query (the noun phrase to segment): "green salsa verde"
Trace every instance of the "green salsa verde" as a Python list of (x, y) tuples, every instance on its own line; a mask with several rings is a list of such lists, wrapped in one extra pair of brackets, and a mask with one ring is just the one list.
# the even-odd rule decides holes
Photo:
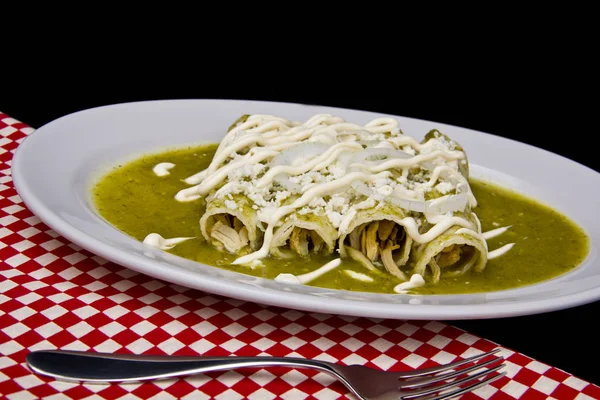
[[(193, 237), (197, 238), (180, 243), (168, 252), (179, 256), (206, 264), (246, 274), (272, 279), (281, 273), (303, 274), (319, 268), (334, 257), (314, 256), (309, 259), (298, 258), (290, 260), (267, 258), (262, 260), (265, 266), (256, 268), (230, 264), (238, 256), (219, 251), (205, 242), (200, 231), (199, 221), (206, 207), (202, 201), (180, 202), (174, 200), (174, 194), (188, 186), (182, 180), (208, 166), (218, 145), (208, 145), (173, 150), (148, 155), (116, 167), (103, 176), (93, 189), (95, 206), (102, 217), (121, 231), (141, 241), (150, 233), (158, 233), (165, 238), (180, 237)], [(487, 241), (490, 251), (509, 243), (515, 243), (514, 247), (504, 255), (488, 261), (485, 271), (478, 273), (473, 272), (454, 278), (445, 277), (437, 283), (414, 289), (414, 293), (427, 294), (448, 294), (486, 292), (509, 289), (541, 282), (561, 275), (573, 269), (583, 261), (589, 250), (589, 240), (584, 231), (562, 214), (531, 199), (495, 185), (471, 179), (470, 184), (479, 204), (474, 210), (481, 222), (483, 232), (502, 226), (511, 226), (508, 231)], [(345, 259), (340, 267), (310, 282), (312, 286), (355, 291), (393, 293), (393, 288), (401, 281), (388, 274), (373, 276), (374, 282), (364, 282), (350, 277), (344, 270), (366, 272), (356, 261)], [(163, 162), (175, 163), (168, 176), (159, 177), (152, 171), (155, 165)]]

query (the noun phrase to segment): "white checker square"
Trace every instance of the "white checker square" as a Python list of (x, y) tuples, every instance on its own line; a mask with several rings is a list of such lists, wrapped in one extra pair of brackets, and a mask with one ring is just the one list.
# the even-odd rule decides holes
[(188, 346), (193, 350), (200, 355), (201, 355), (212, 349), (216, 346), (215, 344), (203, 338), (199, 340)]
[(59, 305), (55, 305), (42, 311), (41, 312), (42, 315), (51, 320), (55, 319), (67, 313), (68, 311), (63, 307)]
[(106, 336), (111, 337), (121, 332), (126, 329), (124, 326), (115, 321), (110, 322), (110, 323), (103, 326), (99, 328), (100, 331), (106, 335)]
[(391, 331), (391, 329), (382, 325), (378, 324), (376, 324), (366, 329), (369, 331), (378, 336), (382, 336), (390, 331)]
[(76, 324), (66, 328), (67, 331), (77, 338), (80, 338), (84, 336), (95, 329), (95, 328), (90, 325), (86, 322), (85, 321), (81, 321)]
[(303, 340), (296, 337), (291, 337), (282, 341), (281, 344), (291, 349), (292, 350), (296, 350), (301, 347), (305, 345), (307, 342)]
[(276, 329), (272, 326), (266, 323), (262, 323), (258, 325), (251, 328), (253, 331), (261, 335), (261, 336), (265, 336), (272, 332), (272, 331)]
[(13, 358), (7, 357), (0, 357), (0, 370), (16, 364), (18, 363), (12, 359)]
[(248, 397), (249, 400), (270, 400), (275, 398), (278, 397), (271, 392), (261, 387), (261, 388), (250, 394)]
[(319, 400), (325, 400), (332, 399), (338, 397), (339, 397), (339, 393), (332, 390), (328, 388), (324, 388), (313, 394), (314, 397)]
[(284, 400), (303, 400), (307, 398), (307, 394), (306, 393), (295, 388), (293, 388), (280, 395), (280, 397)]
[(219, 312), (209, 307), (204, 307), (199, 310), (195, 310), (194, 313), (206, 320), (209, 319), (215, 315), (219, 313)]
[(405, 323), (395, 329), (397, 331), (407, 336), (410, 336), (416, 332), (419, 328), (409, 323)]
[(544, 373), (550, 369), (550, 366), (535, 360), (533, 360), (528, 364), (524, 367), (526, 368), (533, 371), (543, 375)]
[(239, 399), (240, 400), (244, 399), (244, 396), (243, 396), (237, 392), (231, 389), (226, 390), (215, 397), (215, 400), (235, 400)]
[(15, 195), (7, 198), (12, 202), (16, 204), (21, 204), (23, 202), (20, 196), (19, 195)]
[[(34, 259), (36, 262), (42, 266), (46, 266), (51, 263), (58, 259), (58, 257), (51, 253), (46, 253), (39, 256)], [(40, 270), (33, 272), (35, 273), (41, 273), (43, 272), (48, 274), (44, 276), (42, 276), (38, 279), (54, 274), (53, 273), (45, 269), (40, 269)]]
[[(91, 257), (91, 261), (92, 259), (96, 264), (101, 265), (103, 265), (109, 262), (105, 259), (96, 255), (95, 255)], [(137, 274), (136, 272), (132, 271), (134, 275)]]
[(25, 209), (25, 208), (17, 204), (14, 204), (3, 208), (2, 211), (6, 212), (8, 214), (12, 214), (16, 213)]
[(357, 333), (363, 330), (363, 329), (355, 325), (351, 324), (347, 324), (347, 325), (341, 327), (340, 330), (344, 332), (350, 336), (354, 336)]
[(389, 348), (390, 348), (395, 345), (394, 344), (387, 340), (382, 338), (379, 338), (370, 343), (370, 346), (376, 349), (382, 353), (386, 352)]
[[(34, 344), (28, 348), (29, 351), (44, 350), (52, 350), (58, 348), (54, 344), (46, 340), (42, 340)], [(0, 352), (1, 354), (1, 349)]]
[(541, 376), (531, 387), (547, 395), (551, 394), (556, 388), (559, 384), (559, 382), (545, 376)]
[(447, 364), (453, 362), (456, 358), (457, 357), (453, 354), (449, 353), (445, 351), (440, 351), (432, 357), (431, 358), (432, 361), (434, 361), (439, 364)]
[(174, 320), (160, 327), (172, 336), (176, 335), (187, 328), (187, 326), (180, 322), (176, 320)]
[(291, 386), (296, 386), (309, 378), (304, 374), (298, 370), (290, 370), (279, 377)]
[(103, 267), (99, 267), (87, 272), (88, 274), (96, 279), (99, 279), (110, 273), (110, 271)]
[(90, 292), (79, 296), (78, 299), (79, 300), (87, 304), (91, 304), (96, 301), (104, 297), (94, 292)]
[(143, 336), (157, 328), (157, 326), (148, 321), (144, 320), (143, 320), (138, 323), (134, 325), (129, 329), (134, 332), (139, 336)]
[(387, 370), (397, 363), (397, 360), (394, 359), (384, 354), (382, 354), (370, 361), (378, 367), (383, 370)]
[(32, 242), (26, 239), (26, 240), (21, 241), (12, 245), (11, 247), (20, 252), (22, 252), (36, 245)]
[(10, 279), (16, 276), (24, 275), (24, 273), (20, 271), (21, 270), (14, 268), (16, 269), (8, 269), (1, 271), (0, 270), (0, 275), (4, 276), (6, 279)]
[[(24, 295), (17, 298), (15, 299), (18, 301), (23, 304), (27, 305), (32, 303), (42, 298), (42, 296), (36, 293), (32, 292), (29, 293)], [(3, 286), (7, 284), (5, 282)]]
[(230, 324), (222, 329), (222, 331), (232, 337), (235, 337), (247, 330), (247, 328), (239, 324), (234, 322), (234, 323)]
[(528, 388), (527, 386), (522, 384), (517, 381), (510, 379), (508, 383), (501, 388), (502, 392), (503, 392), (511, 396), (516, 399), (519, 399)]
[[(60, 241), (55, 239), (52, 239), (45, 242), (40, 245), (43, 248), (48, 251), (51, 251), (64, 245), (64, 243)], [(36, 229), (34, 228), (29, 228), (32, 229)]]
[(28, 224), (32, 226), (34, 226), (41, 223), (42, 222), (40, 218), (35, 215), (31, 215), (33, 216), (24, 219), (24, 221)]
[(261, 310), (253, 314), (253, 316), (261, 320), (262, 321), (266, 321), (274, 317), (276, 314), (268, 310), (264, 309)]
[[(196, 390), (182, 397), (181, 400), (207, 400), (212, 398), (206, 394), (199, 389), (196, 389)], [(192, 384), (192, 386), (197, 387), (201, 386), (200, 385)], [(123, 399), (118, 399), (121, 400), (131, 400), (129, 399), (121, 398)], [(134, 400), (138, 400), (140, 399), (136, 399)], [(135, 399), (130, 399), (133, 400)]]
[(110, 286), (112, 287), (119, 291), (124, 292), (128, 290), (132, 287), (137, 285), (135, 283), (126, 279), (123, 280), (115, 283)]
[(179, 305), (180, 304), (182, 304), (191, 300), (191, 298), (182, 294), (178, 294), (168, 297), (167, 299), (172, 302)]
[(220, 300), (218, 300), (212, 296), (208, 295), (197, 299), (198, 302), (206, 306), (209, 306), (218, 302)]
[(2, 329), (3, 333), (4, 333), (13, 339), (17, 337), (30, 330), (30, 328), (20, 322), (18, 322)]
[(36, 280), (35, 281), (31, 281), (23, 284), (22, 286), (26, 288), (28, 290), (34, 292), (32, 291), (36, 291), (41, 288), (49, 286), (46, 283)]
[(266, 385), (274, 379), (275, 379), (275, 375), (264, 369), (260, 369), (260, 370), (253, 374), (249, 376), (249, 380), (250, 379), (260, 386), (264, 386)]
[(242, 342), (234, 338), (229, 340), (222, 344), (221, 343), (221, 347), (230, 352), (233, 353), (246, 345)]
[(398, 344), (402, 347), (410, 352), (414, 352), (417, 349), (423, 344), (422, 342), (409, 337), (410, 338), (407, 338)]
[(229, 387), (231, 387), (238, 383), (238, 382), (244, 378), (244, 376), (237, 372), (232, 370), (230, 370), (219, 376), (219, 382)]
[(464, 333), (455, 339), (465, 344), (470, 346), (472, 345), (479, 340), (479, 338), (475, 336), (468, 333)]
[(322, 353), (314, 357), (314, 359), (322, 361), (324, 361), (336, 363), (339, 361), (338, 359), (327, 353)]
[(588, 387), (588, 382), (582, 380), (574, 376), (570, 376), (562, 382), (564, 384), (578, 391), (582, 391), (587, 385)]
[[(0, 218), (0, 226), (8, 226), (13, 223), (17, 221), (19, 219), (12, 215), (7, 215), (7, 216)], [(7, 188), (9, 187), (4, 186)]]
[(42, 336), (42, 337), (47, 338), (61, 331), (63, 329), (62, 328), (53, 322), (49, 322), (49, 323), (43, 325), (39, 327), (35, 328), (35, 331)]
[(70, 280), (84, 273), (77, 268), (75, 267), (70, 267), (58, 273), (59, 276), (66, 280)]
[(304, 315), (304, 313), (299, 312), (295, 310), (288, 310), (282, 314), (280, 314), (291, 321), (294, 321), (298, 319)]
[(127, 345), (126, 348), (130, 351), (135, 354), (141, 354), (145, 352), (151, 348), (155, 346), (144, 338), (139, 338), (139, 339)]
[(104, 283), (96, 280), (88, 284), (83, 286), (83, 287), (91, 292), (95, 292), (103, 289), (107, 287), (108, 286)]
[(429, 344), (439, 349), (442, 349), (449, 344), (452, 340), (442, 335), (436, 335), (427, 342)]
[(66, 294), (61, 292), (50, 296), (47, 298), (50, 300), (54, 303), (59, 304), (70, 299), (72, 299), (72, 296)]
[(274, 346), (277, 343), (272, 340), (265, 337), (263, 337), (258, 340), (254, 341), (251, 345), (256, 348), (264, 352), (266, 350)]
[(91, 316), (95, 315), (96, 314), (100, 311), (88, 305), (71, 311), (81, 319), (84, 320)]
[(76, 340), (66, 345), (61, 347), (61, 348), (65, 350), (84, 351), (88, 351), (91, 347), (82, 342), (78, 340)]
[(64, 282), (60, 282), (53, 285), (55, 289), (56, 289), (63, 292), (68, 290), (72, 288), (78, 286), (68, 281), (62, 281)]
[(351, 337), (351, 338), (344, 340), (344, 341), (340, 343), (345, 347), (354, 352), (355, 351), (359, 349), (365, 345), (365, 343), (361, 341)]
[[(5, 280), (7, 281), (3, 281), (1, 286), (0, 287), (0, 293), (8, 292), (9, 291), (14, 288), (18, 286), (19, 285), (11, 280)], [(21, 296), (21, 297), (25, 297), (28, 295), (23, 295), (25, 296)], [(22, 303), (25, 304), (30, 304), (28, 303)], [(20, 301), (18, 297), (17, 300), (19, 300)]]
[(330, 332), (330, 331), (334, 329), (329, 325), (322, 323), (317, 324), (317, 325), (310, 327), (310, 329), (323, 336)]
[(292, 335), (294, 335), (306, 329), (304, 326), (294, 323), (290, 323), (282, 328), (284, 331)]
[(193, 330), (202, 335), (205, 336), (211, 333), (217, 329), (214, 325), (207, 321), (201, 321), (203, 322), (197, 324), (193, 326), (192, 327)]
[(98, 352), (103, 352), (112, 353), (121, 348), (122, 346), (118, 343), (111, 339), (109, 339), (105, 341), (94, 347), (94, 350)]
[(116, 305), (102, 312), (106, 315), (115, 320), (124, 315), (128, 313), (129, 311), (123, 307), (119, 305)]
[(176, 319), (184, 315), (189, 313), (190, 311), (182, 307), (178, 306), (174, 306), (164, 311), (167, 313), (167, 314)]
[(249, 314), (247, 314), (247, 313), (238, 308), (234, 308), (223, 313), (230, 318), (235, 321)]
[(7, 228), (3, 227), (0, 227), (0, 239), (1, 239), (13, 233), (12, 231)]
[(30, 260), (30, 258), (24, 255), (19, 253), (3, 261), (13, 267), (17, 267), (26, 262)]
[(149, 293), (137, 299), (140, 301), (146, 304), (151, 304), (156, 302), (162, 299), (162, 297), (154, 293)]
[(336, 344), (337, 343), (325, 337), (320, 337), (310, 343), (322, 351), (326, 351), (330, 348)]
[(427, 359), (419, 355), (413, 353), (401, 360), (403, 363), (415, 369), (421, 366)]
[(119, 294), (112, 295), (108, 297), (109, 299), (115, 303), (120, 304), (124, 302), (128, 301), (132, 299), (132, 297), (123, 293), (117, 293)]
[(350, 354), (342, 360), (343, 363), (347, 365), (357, 364), (360, 365), (364, 365), (367, 361), (366, 359), (356, 354)]
[(579, 393), (575, 398), (574, 400), (597, 400), (583, 393)]
[(134, 310), (135, 313), (141, 317), (146, 319), (159, 312), (159, 310), (151, 306), (145, 306), (137, 310)]
[(30, 375), (26, 375), (19, 377), (15, 378), (14, 381), (20, 386), (25, 389), (29, 389), (43, 384), (45, 382), (36, 376), (37, 375), (32, 374), (28, 374)]
[(161, 343), (157, 346), (159, 348), (164, 352), (167, 354), (172, 354), (176, 352), (185, 346), (184, 344), (175, 338), (172, 337)]
[(161, 288), (165, 286), (165, 284), (157, 280), (152, 280), (142, 284), (143, 287), (150, 291), (154, 291)]

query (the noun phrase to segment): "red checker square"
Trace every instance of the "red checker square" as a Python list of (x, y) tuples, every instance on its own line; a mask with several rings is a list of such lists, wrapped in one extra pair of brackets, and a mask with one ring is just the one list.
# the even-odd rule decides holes
[[(60, 392), (55, 389), (55, 388), (48, 384), (41, 384), (43, 385), (36, 386), (28, 389), (28, 390), (31, 394), (35, 396), (35, 398), (42, 399), (48, 398), (53, 395), (54, 395)], [(48, 382), (51, 379), (47, 379)]]
[(593, 398), (600, 399), (600, 387), (593, 385), (590, 384), (581, 390), (581, 392)]
[(189, 383), (184, 380), (180, 379), (166, 389), (169, 394), (178, 399), (180, 399), (188, 395), (189, 395), (197, 390), (195, 386)]
[[(215, 397), (229, 388), (222, 383), (215, 379), (209, 379), (206, 383), (202, 385), (198, 388), (207, 395), (211, 397)], [(212, 377), (218, 376), (216, 374), (210, 373), (205, 376)]]
[(93, 393), (92, 391), (91, 391), (83, 385), (80, 385), (67, 389), (61, 393), (69, 398), (76, 399), (81, 399), (86, 398), (94, 394)]
[(526, 368), (521, 368), (512, 379), (526, 386), (530, 387), (542, 376), (538, 373), (533, 371)]
[(44, 325), (48, 323), (50, 320), (45, 316), (39, 312), (40, 310), (34, 307), (30, 307), (36, 310), (38, 312), (26, 318), (22, 321), (21, 322), (27, 326), (33, 329)]
[(7, 381), (0, 382), (0, 394), (1, 394), (8, 397), (6, 398), (11, 398), (8, 396), (19, 391), (23, 390), (21, 386), (19, 385), (13, 380), (15, 377), (7, 373), (6, 369), (1, 371), (11, 379), (5, 380)]
[(113, 383), (106, 386), (106, 388), (98, 392), (98, 396), (99, 395), (106, 399), (117, 399), (128, 394), (130, 392), (126, 388), (126, 383), (121, 384), (119, 383)]
[[(551, 396), (557, 399), (574, 399), (580, 392), (568, 386), (561, 384), (559, 384), (556, 388), (551, 394)], [(597, 398), (599, 397), (594, 397)]]
[[(33, 329), (32, 329), (20, 335), (17, 339), (16, 339), (20, 345), (27, 349), (41, 342), (41, 341), (45, 339), (38, 333)], [(0, 341), (2, 341), (1, 338)]]
[[(244, 377), (237, 382), (230, 388), (241, 394), (247, 394), (252, 393), (261, 388), (255, 381), (247, 377)], [(241, 370), (237, 372), (249, 373), (251, 371)]]
[(515, 352), (510, 356), (506, 359), (508, 360), (515, 364), (522, 366), (528, 365), (532, 360), (531, 358), (527, 357), (522, 354)]
[(302, 355), (304, 358), (313, 359), (317, 356), (323, 353), (323, 351), (317, 348), (317, 347), (310, 343), (306, 343), (298, 348), (296, 350), (297, 353)]
[[(354, 354), (352, 351), (345, 347), (337, 343), (331, 347), (327, 350), (327, 354), (339, 360), (342, 360), (352, 354)], [(320, 351), (320, 349), (318, 354), (319, 354), (323, 351)]]
[(268, 371), (277, 377), (266, 384), (264, 387), (267, 390), (278, 396), (280, 396), (288, 391), (294, 387), (279, 377), (290, 370), (278, 368), (269, 368)]

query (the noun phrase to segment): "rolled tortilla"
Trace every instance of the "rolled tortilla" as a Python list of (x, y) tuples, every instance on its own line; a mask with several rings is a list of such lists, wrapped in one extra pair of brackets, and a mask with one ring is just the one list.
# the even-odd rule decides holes
[(261, 225), (256, 212), (252, 207), (253, 202), (244, 196), (238, 194), (232, 195), (232, 199), (224, 198), (220, 199), (214, 198), (208, 202), (205, 213), (200, 220), (200, 226), (203, 237), (214, 246), (221, 250), (225, 250), (234, 254), (244, 254), (250, 250), (255, 250), (261, 247), (263, 231), (260, 229)]
[(301, 214), (297, 212), (287, 217), (281, 225), (274, 232), (272, 243), (270, 249), (270, 254), (280, 258), (288, 258), (296, 254), (303, 256), (308, 256), (315, 253), (325, 255), (329, 255), (333, 253), (338, 235), (337, 231), (325, 216), (319, 216), (312, 213)]
[(406, 265), (410, 255), (413, 240), (406, 233), (401, 221), (408, 214), (400, 208), (388, 204), (379, 208), (375, 207), (359, 210), (351, 221), (344, 233), (340, 235), (339, 242), (340, 256), (345, 257), (351, 257), (360, 263), (368, 269), (372, 270), (374, 265), (381, 265), (391, 274), (406, 281), (408, 278), (401, 268)]
[(479, 273), (485, 269), (487, 262), (487, 244), (479, 232), (456, 226), (453, 226), (433, 240), (427, 243), (413, 246), (412, 253), (408, 265), (413, 268), (412, 272), (423, 276), (430, 275), (432, 283), (437, 283), (441, 277), (461, 276), (471, 270)]

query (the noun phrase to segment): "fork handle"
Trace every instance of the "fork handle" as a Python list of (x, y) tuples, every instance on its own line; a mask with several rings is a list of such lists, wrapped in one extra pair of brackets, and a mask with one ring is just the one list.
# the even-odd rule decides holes
[(122, 382), (169, 378), (208, 372), (250, 367), (261, 367), (278, 366), (294, 368), (310, 368), (320, 370), (339, 378), (332, 363), (299, 358), (259, 356), (253, 357), (221, 357), (199, 356), (190, 357), (178, 356), (159, 356), (95, 353), (79, 351), (53, 350), (41, 350), (29, 353), (26, 359), (27, 363), (34, 372), (62, 380), (104, 383), (113, 382)]

